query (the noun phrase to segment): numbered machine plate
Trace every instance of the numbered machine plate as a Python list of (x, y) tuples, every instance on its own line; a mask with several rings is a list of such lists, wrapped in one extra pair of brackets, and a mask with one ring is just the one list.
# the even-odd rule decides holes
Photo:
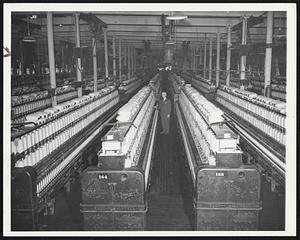
[(131, 205), (144, 204), (144, 176), (142, 172), (138, 170), (124, 170), (120, 171), (114, 170), (108, 170), (104, 171), (97, 168), (88, 168), (84, 173), (81, 181), (82, 187), (82, 204), (106, 204), (115, 205), (126, 204)]
[(135, 170), (112, 171), (114, 170), (103, 171), (98, 168), (89, 168), (84, 173), (82, 179), (82, 197), (81, 212), (83, 213), (84, 225), (84, 230), (103, 230), (107, 231), (124, 230), (133, 230), (138, 231), (145, 230), (146, 224), (146, 217), (147, 205), (144, 199), (144, 177), (141, 171)]

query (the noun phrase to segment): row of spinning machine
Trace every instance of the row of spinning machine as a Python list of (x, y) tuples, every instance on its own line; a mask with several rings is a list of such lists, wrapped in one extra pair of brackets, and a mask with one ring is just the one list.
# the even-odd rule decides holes
[[(12, 192), (12, 230), (39, 230), (40, 221), (39, 217), (41, 212), (45, 214), (53, 212), (56, 193), (64, 186), (70, 186), (70, 183), (77, 172), (82, 172), (90, 162), (87, 161), (88, 155), (88, 150), (101, 135), (109, 122), (114, 119), (119, 109), (125, 104), (125, 100), (137, 90), (136, 85), (133, 89), (120, 90), (114, 86), (110, 86), (97, 91), (83, 96), (31, 114), (27, 115), (25, 120), (27, 127), (12, 131), (11, 146), (12, 174), (11, 186)], [(137, 86), (148, 81), (154, 76), (154, 71), (139, 78), (135, 78), (135, 82)]]
[(160, 84), (157, 74), (149, 84), (137, 92), (118, 112), (116, 122), (111, 124), (113, 126), (102, 139), (102, 147), (98, 154), (98, 167), (88, 167), (83, 174), (81, 182), (82, 194), (81, 212), (83, 213), (84, 223), (84, 230), (144, 230), (146, 226), (145, 220), (147, 209), (147, 193), (151, 169), (151, 165), (154, 147), (154, 142), (156, 135), (158, 112), (155, 107), (157, 97), (160, 90)]
[(254, 163), (263, 173), (267, 175), (267, 179), (271, 182), (272, 191), (279, 189), (284, 189), (285, 184), (286, 140), (286, 102), (266, 97), (250, 91), (230, 86), (223, 85), (216, 87), (213, 82), (202, 77), (191, 73), (183, 72), (180, 75), (182, 80), (189, 83), (211, 101), (224, 111), (224, 117), (230, 121), (229, 125), (238, 132), (241, 137), (241, 144), (243, 145), (244, 155), (247, 155), (247, 161)]
[(193, 187), (194, 229), (199, 230), (258, 230), (259, 213), (261, 209), (260, 188), (260, 173), (254, 166), (243, 164), (242, 157), (243, 152), (239, 146), (240, 136), (231, 130), (223, 116), (223, 111), (210, 102), (198, 91), (189, 84), (185, 84), (184, 80), (175, 74), (171, 74), (172, 90), (175, 102), (175, 109), (190, 171)]

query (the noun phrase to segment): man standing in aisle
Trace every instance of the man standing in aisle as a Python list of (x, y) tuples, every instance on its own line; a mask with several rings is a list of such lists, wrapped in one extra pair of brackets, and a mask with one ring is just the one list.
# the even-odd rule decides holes
[(171, 102), (168, 98), (167, 100), (167, 94), (166, 92), (162, 92), (162, 99), (159, 104), (160, 115), (162, 126), (162, 130), (161, 134), (169, 134), (170, 119), (171, 107)]

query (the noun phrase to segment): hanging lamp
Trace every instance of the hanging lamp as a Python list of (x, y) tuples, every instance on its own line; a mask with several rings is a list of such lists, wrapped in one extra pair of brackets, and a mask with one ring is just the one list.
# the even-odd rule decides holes
[(24, 37), (22, 41), (24, 42), (33, 43), (31, 42), (36, 42), (36, 39), (30, 35), (29, 20), (28, 16), (27, 15), (27, 36)]

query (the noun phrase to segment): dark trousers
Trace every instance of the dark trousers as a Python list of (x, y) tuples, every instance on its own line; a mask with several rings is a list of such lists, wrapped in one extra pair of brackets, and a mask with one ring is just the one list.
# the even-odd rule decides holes
[(161, 119), (162, 129), (163, 132), (167, 134), (169, 133), (170, 123), (170, 116), (168, 119), (167, 115), (160, 115)]

